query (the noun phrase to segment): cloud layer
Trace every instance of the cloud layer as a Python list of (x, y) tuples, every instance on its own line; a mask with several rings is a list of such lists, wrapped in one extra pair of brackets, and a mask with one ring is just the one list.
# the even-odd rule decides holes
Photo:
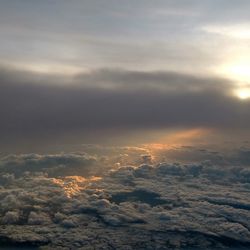
[[(186, 164), (159, 162), (152, 156), (145, 154), (141, 148), (130, 148), (112, 149), (116, 159), (111, 156), (100, 156), (91, 157), (85, 154), (35, 155), (12, 155), (3, 157), (1, 161), (0, 196), (0, 245), (8, 247), (15, 246), (34, 247), (39, 246), (43, 249), (51, 248), (70, 247), (87, 249), (90, 247), (110, 249), (114, 248), (125, 249), (160, 249), (204, 248), (208, 249), (221, 248), (248, 248), (250, 244), (250, 202), (249, 198), (250, 178), (249, 165), (221, 165), (207, 161)], [(122, 152), (130, 152), (130, 155), (123, 154), (117, 155), (118, 150)], [(123, 165), (126, 161), (134, 164), (128, 165)]]
[(7, 70), (1, 70), (0, 112), (1, 116), (0, 132), (3, 144), (8, 144), (16, 138), (48, 139), (56, 135), (63, 136), (86, 134), (90, 131), (110, 129), (116, 130), (143, 129), (204, 127), (220, 129), (246, 129), (250, 126), (249, 107), (249, 101), (243, 102), (231, 95), (232, 83), (224, 79), (208, 78), (201, 78), (176, 73), (160, 72), (140, 72), (116, 70), (103, 70), (82, 74), (76, 77), (63, 79), (58, 76), (43, 75)]

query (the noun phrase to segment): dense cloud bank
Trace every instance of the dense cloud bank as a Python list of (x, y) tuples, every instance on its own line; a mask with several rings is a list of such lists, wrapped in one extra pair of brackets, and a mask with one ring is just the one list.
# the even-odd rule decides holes
[[(91, 156), (70, 154), (63, 156), (51, 156), (28, 155), (27, 170), (20, 162), (24, 161), (24, 156), (5, 157), (5, 173), (1, 173), (0, 188), (0, 244), (7, 247), (14, 246), (34, 247), (39, 246), (43, 249), (65, 249), (76, 248), (89, 249), (93, 248), (100, 249), (176, 249), (194, 247), (210, 249), (228, 247), (246, 249), (250, 247), (250, 170), (248, 166), (219, 166), (207, 161), (199, 164), (177, 164), (161, 163), (124, 166), (106, 167), (104, 172), (97, 177), (85, 176), (80, 171), (79, 176), (61, 175), (55, 169), (54, 176), (47, 171), (56, 168), (54, 162), (66, 163), (65, 168), (72, 168), (67, 163), (83, 163), (82, 169), (93, 165)], [(25, 172), (14, 171), (11, 167), (22, 168)], [(148, 161), (149, 156), (142, 155), (142, 159)], [(32, 163), (35, 167), (32, 171), (31, 167)], [(9, 166), (11, 171), (6, 171)], [(95, 161), (101, 160), (95, 157)]]
[(233, 84), (228, 80), (217, 78), (201, 77), (169, 72), (141, 72), (121, 70), (98, 70), (72, 77), (62, 77), (54, 75), (46, 75), (5, 69), (0, 70), (0, 110), (1, 122), (0, 126), (1, 144), (5, 145), (10, 144), (14, 145), (19, 138), (26, 142), (34, 140), (50, 141), (56, 136), (65, 137), (90, 134), (95, 137), (94, 131), (115, 129), (128, 130), (134, 129), (183, 128), (204, 127), (222, 129), (240, 129), (249, 127), (250, 122), (248, 101), (243, 102), (231, 95)]

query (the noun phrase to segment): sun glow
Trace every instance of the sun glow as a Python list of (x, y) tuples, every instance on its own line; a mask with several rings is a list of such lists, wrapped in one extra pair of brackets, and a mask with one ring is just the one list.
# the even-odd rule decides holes
[(193, 143), (202, 142), (204, 138), (205, 138), (210, 134), (212, 133), (212, 129), (202, 128), (197, 128), (193, 129), (188, 129), (171, 131), (170, 133), (164, 132), (159, 133), (159, 135), (156, 139), (154, 143), (143, 144), (143, 146), (146, 150), (148, 153), (153, 154), (160, 151), (169, 150), (180, 147), (182, 145), (186, 144), (190, 145)]
[(250, 98), (250, 88), (241, 88), (243, 89), (239, 89), (235, 91), (235, 93), (237, 97), (243, 100)]
[(240, 79), (238, 80), (249, 81), (250, 79), (250, 63), (248, 64), (241, 64), (231, 65), (228, 69), (231, 75), (234, 76), (234, 77)]
[(222, 74), (226, 77), (236, 81), (239, 83), (250, 83), (250, 63), (249, 59), (239, 60), (235, 59), (232, 63), (228, 63), (223, 65), (219, 70), (219, 73)]

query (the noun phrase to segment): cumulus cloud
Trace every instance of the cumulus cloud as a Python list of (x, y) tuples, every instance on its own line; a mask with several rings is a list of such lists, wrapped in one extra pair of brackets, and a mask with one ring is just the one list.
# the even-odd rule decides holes
[(19, 220), (19, 213), (15, 211), (8, 211), (2, 218), (2, 223), (5, 224), (17, 224)]
[(50, 224), (50, 218), (47, 213), (37, 213), (33, 211), (31, 212), (30, 212), (27, 223), (31, 225), (37, 225), (46, 224)]
[(190, 163), (198, 163), (203, 162), (203, 165), (226, 166), (232, 166), (232, 165), (244, 167), (248, 167), (250, 162), (250, 155), (249, 146), (247, 142), (245, 146), (243, 142), (233, 143), (232, 142), (226, 143), (224, 142), (220, 144), (213, 144), (205, 143), (207, 144), (202, 144), (182, 145), (176, 145), (164, 147), (164, 143), (159, 150), (155, 150), (152, 155), (153, 159), (153, 162), (159, 162), (166, 161), (170, 163), (180, 162), (185, 164)]
[(44, 172), (52, 176), (78, 175), (88, 175), (96, 171), (101, 171), (101, 166), (99, 166), (96, 158), (83, 153), (63, 153), (59, 154), (45, 154), (41, 155), (37, 154), (29, 154), (13, 155), (15, 154), (5, 156), (0, 159), (0, 172), (5, 173), (1, 176), (0, 180), (0, 184), (8, 183), (14, 178), (13, 173), (17, 176), (21, 175), (26, 172)]
[(236, 166), (221, 166), (206, 162), (193, 164), (154, 163), (149, 164), (129, 166), (121, 166), (102, 174), (101, 178), (91, 178), (87, 179), (79, 176), (65, 176), (49, 177), (47, 173), (31, 172), (10, 179), (0, 190), (0, 241), (10, 246), (14, 242), (29, 245), (47, 245), (47, 247), (72, 247), (76, 248), (94, 246), (110, 247), (124, 249), (129, 247), (139, 249), (163, 247), (169, 248), (194, 247), (204, 248), (237, 247), (250, 247), (250, 211), (248, 167)]

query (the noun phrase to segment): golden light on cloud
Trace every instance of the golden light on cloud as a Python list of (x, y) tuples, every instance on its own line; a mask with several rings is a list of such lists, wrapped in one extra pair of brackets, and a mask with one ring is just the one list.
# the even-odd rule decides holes
[(174, 149), (172, 148), (178, 147), (181, 145), (187, 144), (192, 145), (190, 144), (202, 141), (204, 137), (205, 139), (212, 131), (212, 129), (200, 128), (194, 128), (196, 129), (174, 130), (176, 131), (166, 132), (167, 133), (162, 132), (158, 135), (158, 139), (151, 143), (145, 144), (143, 146), (148, 152), (153, 154), (158, 151), (167, 150)]
[(173, 151), (178, 150), (184, 146), (202, 145), (207, 144), (209, 140), (214, 138), (216, 131), (211, 128), (196, 128), (192, 129), (182, 129), (162, 132), (157, 135), (159, 136), (154, 138), (156, 139), (150, 143), (144, 144), (142, 146), (150, 157), (150, 161), (154, 162), (164, 161), (168, 160), (167, 156), (169, 152)]
[(200, 141), (204, 138), (210, 133), (211, 133), (211, 129), (203, 128), (196, 128), (192, 129), (187, 129), (172, 131), (172, 132), (161, 137), (161, 141), (162, 143), (166, 143), (173, 146), (176, 145), (182, 145), (186, 143), (191, 144), (194, 142)]
[(66, 177), (58, 179), (54, 178), (52, 180), (53, 183), (59, 186), (64, 190), (65, 194), (68, 198), (70, 198), (75, 195), (76, 195), (81, 192), (81, 190), (85, 189), (87, 186), (93, 182), (99, 181), (103, 178), (95, 176), (89, 178), (85, 178), (81, 176), (66, 176)]
[(148, 144), (145, 144), (145, 148), (158, 151), (159, 150), (165, 150), (171, 148), (171, 145), (167, 144), (157, 143), (152, 143)]
[(181, 131), (171, 136), (171, 140), (176, 141), (180, 141), (193, 139), (198, 138), (205, 135), (208, 132), (207, 129), (198, 128), (196, 129), (192, 129)]

